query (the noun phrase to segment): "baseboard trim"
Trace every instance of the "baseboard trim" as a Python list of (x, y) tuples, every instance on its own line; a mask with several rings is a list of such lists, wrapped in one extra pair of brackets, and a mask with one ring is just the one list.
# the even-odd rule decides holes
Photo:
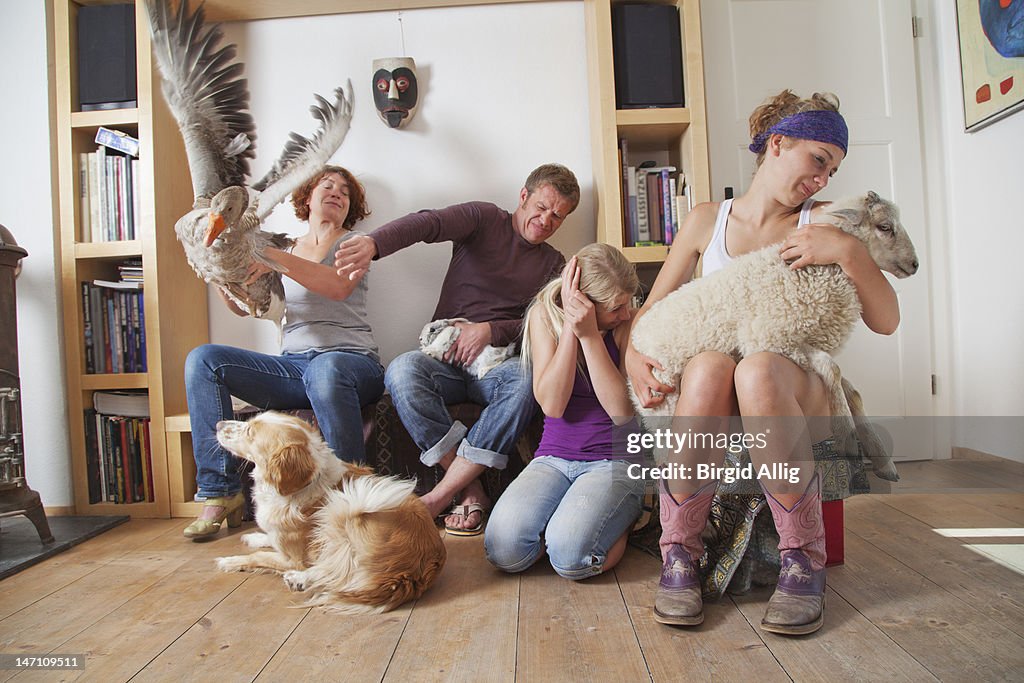
[(952, 459), (957, 460), (985, 461), (1000, 462), (1018, 462), (1018, 461), (1006, 458), (985, 452), (965, 447), (952, 447)]

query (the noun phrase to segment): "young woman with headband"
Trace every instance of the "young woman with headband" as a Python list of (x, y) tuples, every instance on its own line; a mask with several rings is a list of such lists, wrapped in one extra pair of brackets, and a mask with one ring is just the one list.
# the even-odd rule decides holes
[[(838, 170), (848, 151), (848, 131), (834, 95), (825, 92), (804, 100), (787, 90), (760, 105), (750, 116), (751, 151), (757, 155), (757, 168), (747, 192), (734, 200), (697, 205), (687, 216), (638, 319), (656, 302), (693, 278), (700, 258), (704, 276), (724, 267), (735, 257), (781, 242), (780, 256), (795, 269), (814, 264), (838, 264), (854, 283), (863, 307), (862, 320), (876, 333), (891, 334), (900, 322), (896, 294), (859, 240), (815, 219), (822, 215), (823, 203), (812, 199)], [(764, 464), (797, 468), (802, 473), (795, 485), (784, 479), (759, 479), (778, 532), (782, 571), (762, 624), (764, 630), (794, 635), (813, 632), (822, 625), (825, 576), (824, 526), (822, 522), (820, 477), (815, 473), (813, 454), (830, 444), (827, 419), (808, 420), (830, 414), (823, 382), (782, 355), (765, 352), (739, 360), (720, 353), (702, 353), (689, 362), (678, 386), (663, 385), (651, 374), (656, 362), (627, 347), (626, 368), (636, 394), (644, 405), (655, 406), (666, 392), (679, 391), (674, 424), (705, 431), (728, 431), (734, 415), (742, 416), (743, 432), (772, 434), (765, 447), (749, 448), (755, 469)], [(655, 601), (655, 617), (661, 623), (695, 626), (703, 621), (699, 562), (705, 550), (702, 537), (718, 481), (681, 478), (664, 484), (660, 498), (662, 574)], [(722, 464), (723, 451), (710, 448), (688, 448), (674, 457), (693, 472), (698, 464)]]

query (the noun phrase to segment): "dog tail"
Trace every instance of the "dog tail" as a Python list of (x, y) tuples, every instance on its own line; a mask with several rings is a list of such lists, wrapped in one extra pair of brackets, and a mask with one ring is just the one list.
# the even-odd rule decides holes
[(351, 614), (384, 612), (419, 597), (434, 581), (445, 564), (446, 550), (426, 509), (413, 493), (415, 481), (389, 477), (361, 477), (346, 483), (343, 490), (331, 492), (325, 504), (318, 512), (314, 543), (317, 549), (316, 566), (323, 568), (322, 578), (305, 586), (311, 592), (308, 606), (322, 606), (334, 611)]
[(379, 584), (361, 589), (315, 593), (304, 606), (321, 606), (329, 611), (345, 614), (379, 614), (395, 608), (409, 601), (419, 598), (434, 581), (443, 567), (445, 560), (443, 556), (430, 563), (419, 576), (404, 574), (390, 577)]
[(332, 491), (328, 502), (324, 507), (324, 512), (335, 518), (341, 517), (347, 518), (369, 513), (384, 511), (399, 507), (415, 491), (416, 479), (403, 479), (396, 476), (384, 477), (356, 477), (346, 482), (342, 491)]

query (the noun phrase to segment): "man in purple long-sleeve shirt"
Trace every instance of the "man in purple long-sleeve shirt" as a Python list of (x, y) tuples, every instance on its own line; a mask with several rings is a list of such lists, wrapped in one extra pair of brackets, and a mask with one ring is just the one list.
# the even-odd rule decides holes
[[(449, 532), (467, 535), (480, 533), (488, 501), (478, 477), (486, 467), (504, 468), (518, 438), (536, 411), (530, 375), (521, 370), (518, 357), (510, 358), (480, 379), (464, 371), (488, 344), (501, 347), (520, 339), (524, 310), (541, 286), (560, 273), (565, 258), (546, 242), (578, 204), (580, 192), (577, 180), (570, 170), (558, 164), (546, 164), (534, 170), (527, 179), (512, 214), (490, 203), (473, 202), (417, 212), (381, 226), (370, 235), (347, 239), (336, 253), (336, 266), (341, 276), (358, 277), (367, 270), (372, 259), (384, 257), (418, 242), (454, 242), (453, 254), (432, 320), (462, 317), (472, 322), (456, 324), (462, 329), (448, 356), (449, 363), (439, 361), (417, 350), (397, 356), (388, 366), (384, 380), (403, 424), (422, 451), (421, 460), (428, 465), (440, 464), (447, 472), (435, 488), (421, 498), (433, 515), (440, 515), (454, 499), (458, 502), (445, 520)], [(470, 401), (486, 406), (471, 430), (451, 418), (445, 405)]]

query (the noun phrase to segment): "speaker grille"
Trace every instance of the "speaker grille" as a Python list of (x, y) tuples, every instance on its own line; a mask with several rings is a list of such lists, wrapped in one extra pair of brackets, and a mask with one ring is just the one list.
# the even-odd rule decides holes
[(616, 4), (612, 8), (612, 24), (616, 99), (618, 108), (684, 107), (680, 24), (678, 8), (670, 5)]
[(137, 96), (136, 42), (134, 8), (133, 4), (115, 4), (111, 5), (91, 5), (80, 7), (78, 14), (78, 89), (80, 110), (136, 106)]

